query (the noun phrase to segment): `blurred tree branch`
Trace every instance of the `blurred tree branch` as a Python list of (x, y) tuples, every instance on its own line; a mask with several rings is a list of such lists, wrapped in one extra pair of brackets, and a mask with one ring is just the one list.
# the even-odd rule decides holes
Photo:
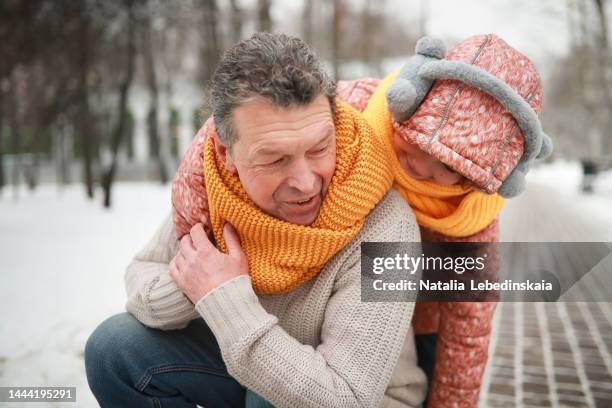
[(258, 31), (263, 32), (272, 32), (272, 22), (270, 14), (271, 0), (258, 0), (258, 8), (257, 6), (258, 14)]
[(134, 4), (135, 0), (125, 0), (125, 11), (127, 15), (126, 22), (126, 60), (125, 73), (119, 89), (120, 97), (120, 101), (118, 107), (118, 114), (119, 120), (112, 137), (111, 146), (111, 164), (104, 174), (102, 180), (102, 186), (104, 190), (104, 200), (103, 205), (107, 208), (111, 206), (111, 196), (112, 186), (117, 168), (117, 160), (119, 148), (121, 144), (122, 137), (125, 133), (125, 127), (127, 123), (127, 106), (130, 87), (131, 87), (134, 74), (134, 63), (136, 51), (136, 45), (135, 34), (136, 26)]

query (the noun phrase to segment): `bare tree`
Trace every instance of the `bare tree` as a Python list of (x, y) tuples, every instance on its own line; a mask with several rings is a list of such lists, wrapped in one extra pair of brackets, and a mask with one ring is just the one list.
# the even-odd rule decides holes
[(268, 32), (272, 32), (272, 22), (270, 14), (271, 0), (258, 0), (258, 8), (257, 6), (258, 14), (258, 31)]
[(201, 44), (200, 53), (202, 57), (200, 64), (200, 80), (204, 85), (210, 79), (219, 60), (221, 51), (219, 41), (217, 29), (218, 13), (217, 5), (215, 0), (202, 0), (202, 10), (203, 22), (201, 26)]
[(18, 194), (19, 180), (21, 168), (21, 146), (20, 142), (21, 138), (21, 132), (19, 115), (20, 113), (19, 109), (20, 105), (18, 99), (18, 70), (15, 70), (11, 76), (9, 88), (9, 99), (10, 103), (9, 116), (9, 124), (12, 143), (13, 163), (12, 175), (13, 195), (14, 199), (18, 199)]
[[(14, 149), (17, 153), (15, 160), (18, 164), (15, 170), (20, 171), (25, 153), (30, 155), (24, 174), (31, 189), (38, 183), (38, 163), (41, 151), (50, 149), (51, 127), (60, 116), (75, 117), (79, 120), (79, 116), (67, 113), (71, 110), (87, 109), (87, 84), (92, 43), (90, 36), (90, 21), (86, 18), (88, 9), (95, 3), (90, 1), (52, 3), (41, 0), (33, 0), (28, 2), (9, 1), (0, 3), (0, 53), (0, 81), (13, 78), (17, 72), (21, 80), (17, 82), (18, 88), (14, 90), (17, 96), (11, 128), (11, 136), (15, 136), (14, 128), (21, 141), (12, 143)], [(91, 130), (80, 139), (81, 147), (87, 146)], [(89, 118), (81, 118), (82, 126), (93, 127)], [(85, 157), (91, 157), (84, 149)], [(13, 179), (18, 181), (18, 176), (14, 175)], [(90, 172), (88, 179), (93, 179)]]
[(80, 14), (79, 29), (79, 45), (78, 49), (79, 69), (79, 102), (78, 123), (79, 135), (81, 142), (83, 161), (83, 179), (85, 186), (86, 193), (88, 198), (93, 199), (94, 195), (92, 162), (93, 158), (92, 139), (91, 118), (89, 106), (89, 86), (88, 81), (90, 58), (91, 41), (89, 37), (90, 31), (90, 22), (86, 10), (82, 9)]
[(136, 51), (135, 28), (136, 23), (135, 19), (134, 0), (126, 0), (125, 5), (127, 14), (126, 23), (127, 28), (126, 39), (126, 64), (124, 77), (120, 85), (120, 100), (118, 108), (118, 114), (119, 118), (117, 126), (114, 131), (111, 143), (111, 163), (102, 179), (102, 184), (104, 191), (104, 207), (111, 207), (111, 190), (117, 168), (118, 151), (124, 134), (127, 121), (127, 107), (129, 92), (132, 82), (134, 74), (134, 63)]
[(150, 156), (155, 160), (158, 167), (159, 175), (159, 179), (163, 185), (168, 182), (168, 174), (166, 166), (163, 159), (162, 150), (162, 139), (159, 130), (159, 94), (157, 77), (156, 72), (156, 62), (153, 47), (153, 40), (151, 19), (149, 9), (144, 14), (142, 28), (142, 44), (145, 72), (149, 89), (150, 105), (147, 121), (149, 138)]
[[(0, 0), (0, 156), (0, 189), (5, 182), (14, 184), (23, 183), (24, 175), (30, 186), (38, 183), (36, 160), (62, 161), (57, 167), (57, 181), (67, 181), (70, 156), (79, 164), (79, 182), (83, 182), (84, 191), (88, 197), (93, 197), (98, 179), (104, 190), (104, 205), (110, 205), (112, 187), (124, 148), (131, 154), (130, 144), (127, 137), (130, 127), (129, 98), (133, 82), (142, 80), (151, 96), (150, 130), (155, 164), (160, 166), (160, 178), (167, 179), (169, 174), (163, 175), (162, 162), (169, 162), (167, 133), (180, 134), (178, 127), (184, 115), (173, 103), (173, 83), (195, 77), (202, 85), (209, 80), (226, 43), (240, 41), (246, 15), (239, 0), (229, 0), (226, 4), (228, 18), (221, 19), (217, 0), (84, 0), (78, 2), (38, 0)], [(303, 18), (307, 39), (312, 42), (327, 20), (320, 22), (311, 15), (318, 13), (328, 16), (330, 8), (322, 1), (309, 0)], [(258, 0), (248, 16), (259, 30), (272, 31), (271, 0)], [(171, 129), (159, 123), (164, 114), (165, 102), (172, 118), (169, 122)], [(201, 54), (194, 65), (192, 57), (193, 51)], [(7, 154), (12, 156), (11, 168), (7, 167)], [(34, 165), (25, 170), (30, 156)], [(102, 158), (101, 171), (97, 174), (97, 164)], [(143, 24), (143, 13), (150, 18)], [(173, 153), (178, 150), (176, 143), (172, 147)]]
[(242, 15), (242, 11), (238, 5), (236, 0), (230, 0), (230, 17), (231, 33), (232, 33), (231, 37), (232, 45), (240, 41), (242, 37), (242, 21), (243, 17)]
[(379, 9), (384, 9), (384, 0), (379, 0), (376, 5), (373, 11), (371, 0), (365, 0), (361, 15), (361, 50), (362, 54), (361, 59), (368, 67), (369, 75), (382, 76), (381, 62), (385, 45), (382, 38), (385, 20)]
[(545, 108), (542, 113), (543, 124), (555, 137), (555, 154), (563, 157), (582, 160), (584, 162), (599, 162), (606, 153), (610, 153), (610, 112), (612, 108), (607, 104), (610, 97), (609, 87), (610, 83), (606, 76), (605, 67), (609, 67), (610, 63), (605, 63), (608, 45), (605, 37), (607, 30), (599, 25), (606, 19), (600, 17), (597, 1), (585, 0), (569, 0), (566, 2), (570, 45), (568, 56), (561, 59), (554, 64), (549, 75), (546, 97)]
[(59, 186), (63, 186), (69, 184), (71, 181), (69, 170), (70, 166), (72, 149), (71, 151), (70, 136), (67, 132), (72, 131), (72, 129), (67, 121), (61, 116), (54, 126), (53, 139), (53, 155), (54, 155), (57, 173), (57, 178), (59, 181)]
[(612, 154), (612, 146), (611, 142), (612, 138), (612, 121), (611, 117), (612, 107), (612, 97), (608, 79), (608, 70), (610, 65), (610, 61), (608, 35), (607, 18), (604, 0), (594, 0), (597, 17), (599, 23), (598, 27), (597, 40), (598, 49), (594, 52), (598, 61), (597, 68), (599, 86), (601, 87), (603, 103), (605, 110), (602, 114), (601, 118), (602, 122), (601, 129), (603, 130), (602, 135), (602, 148), (604, 154)]
[(4, 143), (4, 118), (5, 114), (4, 109), (4, 90), (2, 85), (2, 81), (0, 81), (0, 197), (5, 183), (4, 167), (3, 160), (4, 151), (3, 149)]
[(343, 0), (334, 0), (333, 21), (332, 44), (332, 63), (334, 72), (334, 76), (335, 80), (339, 80), (341, 77), (341, 71), (340, 67), (341, 61), (340, 51), (341, 47), (341, 42), (342, 24), (344, 9)]
[(599, 18), (600, 28), (600, 41), (603, 48), (607, 49), (608, 45), (608, 37), (607, 22), (607, 18), (605, 6), (606, 4), (605, 0), (594, 0), (597, 12)]
[(311, 45), (313, 40), (313, 0), (304, 0), (302, 15), (302, 29), (303, 37), (304, 41)]
[(371, 13), (371, 0), (365, 0), (362, 11), (361, 20), (361, 39), (363, 46), (361, 47), (361, 51), (362, 55), (361, 58), (363, 62), (370, 66), (372, 58), (372, 38), (373, 32)]
[(8, 79), (15, 68), (20, 65), (25, 66), (37, 57), (49, 45), (49, 41), (56, 34), (54, 22), (49, 19), (39, 17), (45, 8), (50, 9), (49, 5), (44, 0), (33, 0), (31, 1), (6, 1), (0, 2), (0, 46), (0, 80)]

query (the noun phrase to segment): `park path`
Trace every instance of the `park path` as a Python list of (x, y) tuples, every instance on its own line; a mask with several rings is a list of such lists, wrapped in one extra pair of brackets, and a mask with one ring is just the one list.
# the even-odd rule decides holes
[[(612, 302), (507, 303), (497, 305), (489, 359), (479, 405), (483, 407), (612, 407)], [(606, 241), (595, 224), (573, 207), (567, 198), (544, 185), (531, 184), (522, 196), (507, 201), (501, 217), (501, 241), (531, 242), (547, 242)], [(584, 293), (597, 293), (612, 288), (612, 284), (609, 279), (612, 274), (612, 254), (598, 265), (597, 271), (586, 276), (577, 286), (585, 298)]]

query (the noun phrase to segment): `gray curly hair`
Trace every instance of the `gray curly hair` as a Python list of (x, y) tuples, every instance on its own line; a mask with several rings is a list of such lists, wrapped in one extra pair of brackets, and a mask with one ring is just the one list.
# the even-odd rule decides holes
[(277, 106), (306, 105), (323, 93), (329, 100), (333, 115), (335, 115), (334, 98), (336, 94), (336, 85), (323, 67), (314, 50), (301, 39), (283, 34), (274, 34), (261, 32), (255, 34), (248, 39), (241, 41), (225, 51), (210, 81), (210, 103), (217, 133), (222, 142), (230, 148), (237, 138), (232, 125), (232, 112), (235, 107), (249, 102), (258, 97), (262, 97)]

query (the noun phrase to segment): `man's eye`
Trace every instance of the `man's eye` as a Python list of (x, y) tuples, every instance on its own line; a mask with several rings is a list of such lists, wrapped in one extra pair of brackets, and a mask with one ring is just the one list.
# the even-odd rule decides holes
[(282, 157), (272, 162), (267, 163), (268, 167), (269, 166), (277, 165), (283, 162), (284, 158)]
[(314, 154), (319, 154), (325, 152), (328, 148), (329, 145), (326, 145), (312, 152)]

